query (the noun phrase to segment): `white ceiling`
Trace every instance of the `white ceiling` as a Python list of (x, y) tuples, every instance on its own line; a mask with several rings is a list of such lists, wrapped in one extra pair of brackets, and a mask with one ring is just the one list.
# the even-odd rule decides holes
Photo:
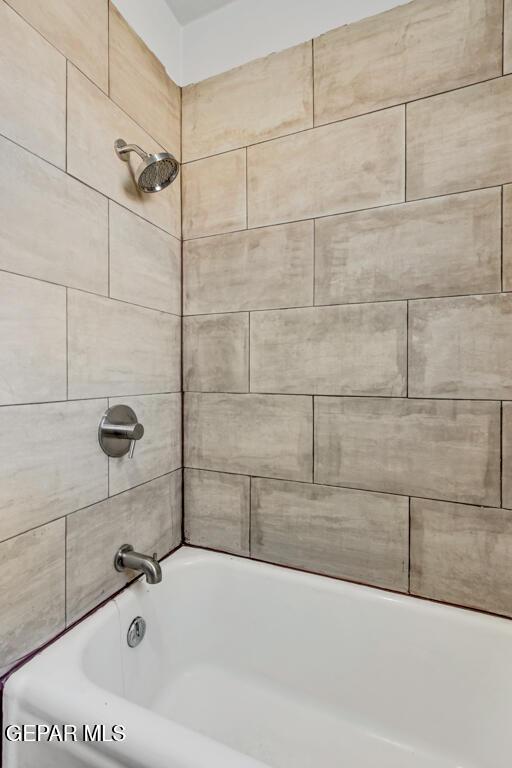
[(181, 24), (185, 25), (218, 9), (232, 2), (234, 0), (165, 0), (177, 19)]

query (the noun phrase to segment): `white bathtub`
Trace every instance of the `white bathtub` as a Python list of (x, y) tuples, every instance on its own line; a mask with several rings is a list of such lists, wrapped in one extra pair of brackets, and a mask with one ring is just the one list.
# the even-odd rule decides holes
[[(125, 741), (97, 743), (70, 742), (4, 743), (4, 768), (71, 768), (125, 766), (136, 768), (387, 768), (510, 768), (512, 757), (512, 622), (255, 562), (183, 547), (163, 564), (163, 583), (153, 586), (135, 584), (13, 674), (6, 684), (4, 699), (4, 728), (11, 724), (87, 724), (124, 725)], [(140, 614), (147, 622), (147, 635), (135, 650), (128, 647), (125, 635), (131, 620)]]

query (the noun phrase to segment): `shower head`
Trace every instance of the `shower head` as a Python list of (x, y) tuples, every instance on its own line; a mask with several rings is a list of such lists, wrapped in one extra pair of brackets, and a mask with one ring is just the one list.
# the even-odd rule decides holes
[(138, 188), (142, 191), (148, 193), (158, 192), (170, 185), (175, 179), (179, 172), (179, 163), (172, 154), (165, 152), (153, 154), (148, 154), (137, 145), (133, 144), (128, 145), (123, 139), (116, 139), (114, 146), (117, 156), (124, 161), (127, 161), (129, 153), (133, 151), (141, 157), (142, 162), (137, 169), (135, 174), (135, 178)]

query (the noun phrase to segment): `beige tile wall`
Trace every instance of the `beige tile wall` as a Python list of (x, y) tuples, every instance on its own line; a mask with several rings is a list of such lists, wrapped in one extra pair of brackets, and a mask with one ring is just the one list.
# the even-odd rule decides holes
[[(185, 434), (185, 539), (191, 543), (511, 616), (512, 427), (509, 354), (512, 277), (512, 165), (510, 149), (512, 47), (511, 0), (419, 0), (184, 89), (182, 126), (181, 92), (108, 1), (48, 0), (0, 0), (0, 99), (0, 201), (0, 425), (5, 439), (0, 451), (0, 553), (6, 566), (0, 579), (0, 670), (125, 585), (126, 577), (111, 570), (112, 551), (125, 538), (162, 556), (181, 542), (181, 187), (183, 191)], [(182, 127), (185, 162), (180, 182), (160, 195), (141, 195), (133, 185), (133, 166), (119, 163), (112, 150), (118, 136), (151, 150), (164, 146), (179, 157)], [(134, 406), (147, 431), (132, 460), (109, 461), (96, 444), (96, 427), (106, 407), (119, 401)], [(10, 562), (22, 563), (26, 578), (21, 589), (13, 580)]]
[(492, 189), (447, 196), (319, 219), (315, 223), (315, 304), (327, 304), (382, 301), (500, 291), (501, 287), (501, 189)]
[[(247, 151), (247, 198), (249, 227), (256, 227), (405, 201), (405, 148), (404, 144), (405, 112), (403, 105), (394, 108), (317, 128), (249, 147)], [(187, 218), (186, 200), (183, 207)], [(185, 231), (185, 237), (194, 235)]]
[(190, 316), (183, 319), (183, 371), (184, 387), (190, 391), (233, 392), (249, 392), (249, 313), (242, 313)]
[[(313, 91), (311, 63), (312, 55), (310, 41), (184, 88), (183, 93), (183, 150), (185, 162), (201, 158), (312, 127), (312, 107)], [(279, 103), (279, 110), (273, 107)]]
[(14, 9), (47, 40), (104, 91), (108, 94), (108, 75), (109, 63), (108, 36), (109, 38), (108, 22), (109, 4), (108, 0), (89, 0), (85, 3), (81, 0), (18, 0), (7, 0), (8, 4)]
[(347, 579), (356, 579), (401, 591), (408, 591), (408, 527), (409, 507), (407, 498), (388, 494), (380, 494), (313, 484), (304, 484), (256, 478), (251, 482), (251, 555), (259, 559), (269, 560)]
[(315, 125), (330, 122), (399, 104), (501, 75), (502, 0), (421, 0), (331, 31), (314, 41), (315, 105)]
[[(67, 518), (66, 556), (68, 565), (66, 608), (68, 622), (75, 620), (130, 581), (134, 573), (116, 571), (112, 566), (106, 569), (103, 564), (111, 560), (113, 542), (137, 542), (137, 548), (144, 552), (155, 553), (160, 558), (181, 543), (181, 469), (103, 501), (88, 508), (74, 512)], [(96, 542), (93, 550), (84, 546), (84, 539)]]
[(162, 151), (162, 147), (125, 112), (76, 68), (68, 62), (68, 93), (67, 170), (69, 174), (173, 235), (180, 237), (180, 185), (172, 185), (164, 196), (141, 193), (133, 181), (133, 171), (141, 161), (133, 152), (127, 163), (120, 162), (113, 149), (116, 138), (123, 138), (129, 143), (136, 143), (149, 152)]
[(109, 72), (110, 98), (115, 102), (157, 141), (180, 160), (181, 154), (181, 90), (167, 75), (164, 67), (126, 22), (114, 5), (110, 2), (109, 39)]
[[(119, 136), (150, 151), (162, 145), (179, 155), (181, 92), (112, 7), (109, 45), (109, 0), (0, 0), (0, 317), (0, 559), (0, 672), (123, 586), (134, 574), (117, 574), (111, 563), (117, 547), (125, 541), (161, 557), (180, 544), (182, 527), (181, 474), (182, 459), (180, 181), (159, 195), (140, 195), (135, 189), (129, 167), (114, 156), (113, 143)], [(134, 408), (146, 431), (132, 459), (109, 460), (97, 443), (98, 422), (108, 406), (123, 402)]]
[(1, 58), (0, 100), (2, 105), (0, 113), (0, 134), (8, 138), (60, 168), (65, 168), (66, 136), (66, 59), (2, 0), (0, 7)]
[(247, 156), (245, 148), (204, 159), (183, 166), (182, 173), (183, 207), (183, 236), (187, 238), (198, 237), (245, 229), (247, 221), (246, 188), (247, 184), (246, 177)]
[(185, 519), (185, 538), (197, 545), (221, 549), (235, 554), (248, 555), (250, 550), (249, 537), (250, 507), (250, 491), (251, 479), (246, 476), (199, 470), (187, 469), (184, 474), (184, 495), (187, 500), (187, 515)]
[(412, 103), (407, 106), (407, 200), (499, 185), (510, 182), (512, 175), (512, 156), (509, 150), (512, 113), (512, 77), (506, 76)]
[(185, 423), (185, 538), (191, 543), (512, 616), (512, 369), (511, 364), (512, 286), (512, 74), (512, 2), (499, 0), (415, 0), (378, 16), (332, 31), (313, 42), (313, 58), (308, 60), (305, 44), (183, 89), (184, 205)]

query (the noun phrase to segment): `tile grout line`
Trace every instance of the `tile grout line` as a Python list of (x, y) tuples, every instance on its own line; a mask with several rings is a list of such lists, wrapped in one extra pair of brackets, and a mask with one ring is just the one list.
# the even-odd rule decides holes
[(67, 173), (68, 163), (68, 80), (69, 64), (67, 58), (65, 61), (65, 152), (64, 173), (68, 174)]
[[(0, 540), (0, 544), (13, 540), (18, 537), (52, 524), (60, 520), (67, 520), (71, 516), (91, 508), (96, 505), (104, 503), (152, 483), (163, 478), (171, 476), (178, 472), (182, 471), (184, 468), (179, 466), (169, 471), (124, 489), (112, 495), (108, 495), (77, 509), (73, 509), (54, 518), (45, 521)], [(228, 475), (233, 473), (224, 473)]]
[(315, 397), (313, 394), (312, 399), (312, 483), (315, 484), (315, 424)]
[(251, 393), (251, 312), (248, 312), (248, 371), (248, 393)]
[(408, 594), (411, 594), (411, 498), (409, 495), (408, 500), (408, 585), (407, 590)]
[(407, 202), (407, 151), (408, 147), (407, 142), (407, 102), (404, 105), (404, 202)]
[(501, 292), (504, 292), (504, 224), (505, 226), (504, 217), (504, 187), (502, 184), (501, 188), (501, 192), (500, 201), (501, 207), (500, 214), (501, 212), (500, 241), (500, 255), (501, 277)]
[(315, 114), (315, 48), (314, 37), (311, 40), (311, 75), (312, 97), (312, 128), (316, 127)]
[(235, 477), (250, 477), (271, 482), (282, 482), (307, 486), (315, 486), (333, 489), (347, 490), (393, 497), (416, 499), (423, 501), (431, 501), (443, 504), (452, 504), (460, 506), (469, 506), (478, 507), (481, 509), (501, 509), (507, 511), (512, 511), (512, 508), (504, 507), (500, 507), (496, 504), (482, 503), (481, 500), (467, 501), (460, 501), (444, 498), (423, 496), (409, 492), (398, 492), (386, 491), (379, 489), (348, 485), (340, 485), (319, 481), (299, 480), (295, 478), (269, 476), (231, 471), (227, 469), (200, 467), (198, 466), (188, 465), (184, 468), (199, 472), (206, 472), (216, 474), (226, 474)]
[(502, 69), (502, 76), (505, 76), (505, 33), (506, 11), (506, 0), (502, 0), (502, 47), (501, 52), (502, 66), (501, 71)]
[(252, 555), (252, 476), (249, 475), (249, 510), (248, 533), (248, 555), (251, 559)]
[(189, 243), (224, 237), (241, 233), (286, 226), (311, 221), (321, 221), (338, 217), (379, 211), (395, 207), (406, 206), (438, 199), (464, 195), (476, 194), (488, 190), (497, 189), (512, 182), (512, 177), (510, 181), (496, 183), (472, 188), (446, 192), (414, 198), (407, 200), (401, 200), (358, 208), (337, 211), (330, 213), (307, 216), (302, 218), (273, 221), (248, 227), (244, 229), (235, 229), (224, 232), (216, 232), (185, 238), (184, 243)]
[(379, 114), (387, 110), (391, 110), (411, 104), (437, 98), (437, 97), (459, 92), (465, 89), (502, 79), (512, 73), (499, 73), (499, 74), (442, 91), (439, 91), (428, 95), (395, 103), (368, 111), (317, 124), (291, 132), (254, 141), (248, 145), (241, 145), (210, 154), (192, 158), (184, 162), (185, 166), (244, 149), (245, 146), (250, 147), (256, 146), (293, 137), (307, 132), (343, 123), (360, 118), (369, 116)]
[(165, 395), (178, 395), (183, 394), (178, 390), (174, 391), (140, 392), (119, 393), (90, 396), (63, 398), (52, 400), (46, 400), (25, 402), (7, 403), (0, 404), (0, 409), (5, 408), (15, 408), (45, 405), (49, 406), (56, 405), (65, 405), (75, 403), (97, 401), (97, 402), (106, 401), (110, 398), (114, 398), (118, 399), (124, 397), (157, 397)]
[(107, 95), (110, 99), (111, 85), (111, 76), (110, 57), (111, 41), (110, 18), (110, 0), (106, 0), (107, 10)]
[(68, 293), (68, 289), (69, 288), (65, 287), (65, 326), (66, 348), (66, 401), (69, 401), (69, 308)]
[(313, 279), (312, 296), (313, 306), (316, 306), (316, 229), (317, 227), (316, 220), (313, 220)]
[[(0, 275), (4, 273), (27, 280), (31, 280), (77, 292), (118, 303), (140, 309), (146, 310), (150, 312), (181, 319), (182, 315), (146, 305), (139, 304), (115, 297), (110, 296), (104, 293), (98, 293), (84, 288), (80, 288), (62, 283), (57, 283), (53, 281), (38, 277), (6, 269), (0, 268)], [(107, 291), (108, 289), (108, 279), (107, 281)], [(107, 257), (110, 255), (107, 252)]]
[(246, 222), (245, 231), (249, 229), (249, 209), (248, 186), (248, 148), (246, 145), (245, 150), (245, 214)]
[(499, 466), (500, 488), (500, 508), (503, 508), (503, 486), (504, 482), (503, 471), (504, 440), (503, 427), (503, 400), (500, 403), (500, 427), (499, 425), (500, 435), (499, 441), (500, 449), (500, 461)]
[[(179, 175), (180, 193), (180, 286), (181, 304), (180, 308), (181, 318), (180, 322), (181, 338), (180, 356), (181, 362), (180, 381), (181, 379), (181, 428), (180, 432), (181, 446), (181, 465), (182, 483), (181, 506), (181, 543), (185, 543), (186, 519), (185, 467), (184, 467), (186, 430), (185, 429), (185, 392), (184, 369), (184, 344), (185, 340), (184, 329), (184, 256), (183, 233), (184, 220), (183, 191), (183, 174), (181, 171)], [(180, 159), (182, 162), (183, 156), (183, 90), (180, 88)]]
[(10, 137), (0, 132), (0, 139), (1, 139), (18, 148), (45, 164), (65, 175), (70, 179), (95, 193), (105, 199), (119, 206), (132, 215), (138, 218), (172, 238), (181, 242), (181, 238), (126, 205), (118, 200), (110, 197), (99, 189), (93, 186), (81, 178), (75, 175), (67, 169), (67, 161), (64, 167), (58, 165), (47, 158), (37, 153), (33, 150)]
[[(447, 397), (412, 395), (366, 394), (334, 394), (305, 392), (263, 391), (239, 391), (201, 390), (186, 390), (186, 394), (193, 395), (201, 395), (207, 398), (212, 396), (245, 397), (250, 396), (254, 397), (297, 398), (313, 397), (327, 399), (345, 400), (349, 399), (360, 400), (382, 400), (395, 401), (399, 400), (412, 402), (416, 401), (433, 403), (438, 402), (461, 403), (490, 403), (499, 404), (502, 400), (498, 397), (493, 398), (485, 397)], [(22, 403), (14, 405), (20, 406), (27, 405)], [(100, 398), (81, 398), (85, 399), (102, 399)], [(13, 407), (8, 405), (0, 406), (1, 407)]]
[(111, 222), (110, 199), (107, 202), (107, 290), (108, 298), (112, 298), (111, 295)]
[(311, 304), (299, 306), (286, 306), (263, 308), (240, 309), (208, 312), (192, 313), (185, 315), (185, 317), (205, 317), (251, 313), (288, 312), (298, 310), (311, 310), (315, 309), (319, 310), (340, 307), (355, 307), (381, 305), (393, 303), (398, 303), (405, 304), (409, 302), (420, 302), (425, 301), (429, 302), (438, 301), (442, 302), (454, 299), (462, 299), (484, 297), (497, 297), (503, 294), (512, 294), (512, 291), (493, 290), (488, 292), (478, 293), (450, 294), (404, 298), (382, 299), (369, 300), (334, 303), (330, 304)]
[(409, 318), (409, 300), (407, 300), (406, 305), (406, 335), (405, 354), (406, 372), (405, 370), (406, 398), (410, 397), (409, 396), (409, 347), (410, 341)]
[(67, 596), (68, 590), (68, 518), (65, 514), (64, 521), (64, 589), (64, 626), (67, 626), (68, 618)]

